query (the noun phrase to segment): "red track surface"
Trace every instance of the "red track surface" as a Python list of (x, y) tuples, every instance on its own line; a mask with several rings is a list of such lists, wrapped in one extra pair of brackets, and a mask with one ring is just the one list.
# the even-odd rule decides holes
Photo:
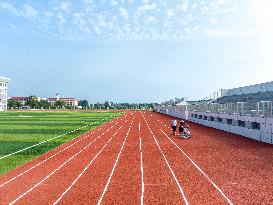
[(241, 204), (273, 204), (273, 146), (269, 145), (196, 124), (189, 123), (193, 137), (187, 141), (170, 135), (170, 117), (156, 113), (146, 112), (126, 112), (126, 114), (79, 137), (4, 175), (0, 176), (0, 204), (121, 204)]

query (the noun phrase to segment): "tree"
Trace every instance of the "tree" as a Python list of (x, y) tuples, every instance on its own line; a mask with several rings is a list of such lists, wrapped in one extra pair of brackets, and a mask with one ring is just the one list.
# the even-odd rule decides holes
[(55, 102), (55, 106), (60, 109), (64, 108), (66, 104), (67, 103), (63, 100), (59, 100)]
[(79, 106), (82, 106), (82, 108), (89, 108), (89, 104), (87, 100), (83, 99), (85, 100), (80, 100), (79, 102)]
[(110, 105), (108, 101), (105, 101), (103, 105), (104, 109), (106, 109), (110, 107)]
[(40, 103), (39, 103), (41, 108), (45, 109), (49, 109), (50, 107), (50, 103), (46, 100), (41, 100)]
[(95, 109), (101, 109), (102, 108), (102, 104), (98, 102), (99, 103), (95, 103), (94, 106)]
[(7, 105), (9, 109), (13, 108), (12, 109), (20, 108), (21, 107), (21, 103), (20, 102), (13, 99), (8, 99)]
[(31, 108), (32, 109), (41, 107), (40, 106), (38, 99), (34, 94), (33, 96), (29, 96), (26, 103), (24, 104), (30, 106)]

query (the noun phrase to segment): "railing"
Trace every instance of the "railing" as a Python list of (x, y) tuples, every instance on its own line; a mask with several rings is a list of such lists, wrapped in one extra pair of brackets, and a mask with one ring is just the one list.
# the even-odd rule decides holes
[(273, 117), (272, 114), (272, 101), (259, 101), (261, 102), (252, 103), (242, 102), (232, 103), (220, 104), (216, 103), (206, 104), (190, 105), (172, 106), (168, 106), (167, 105), (168, 109), (184, 111), (188, 110), (189, 111), (208, 112), (226, 114), (235, 114), (243, 116), (256, 116), (269, 117)]

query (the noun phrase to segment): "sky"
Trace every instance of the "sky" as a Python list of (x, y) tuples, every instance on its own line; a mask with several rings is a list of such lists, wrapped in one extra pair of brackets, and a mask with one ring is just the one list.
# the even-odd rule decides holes
[(192, 100), (203, 99), (218, 90), (271, 81), (273, 80), (273, 21), (273, 0), (76, 0), (50, 0), (46, 1), (24, 0), (0, 0), (0, 76), (10, 77), (9, 90), (9, 96), (28, 96), (34, 94), (41, 97), (53, 97), (58, 92), (61, 97), (75, 97), (88, 100), (92, 103), (101, 102), (106, 100), (118, 102), (160, 102), (177, 97), (187, 97)]

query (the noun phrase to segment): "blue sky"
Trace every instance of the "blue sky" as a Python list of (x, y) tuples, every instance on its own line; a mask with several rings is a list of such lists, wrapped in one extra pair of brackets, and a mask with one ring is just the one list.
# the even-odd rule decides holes
[(230, 88), (268, 81), (272, 81), (273, 71), (273, 15), (271, 11), (273, 7), (273, 1), (269, 0), (140, 0), (92, 0), (64, 1), (55, 0), (41, 1), (19, 0), (1, 0), (0, 5), (0, 75), (11, 78), (9, 96), (25, 96), (33, 94), (44, 97), (54, 96), (57, 91), (62, 96), (86, 99), (93, 103), (106, 100), (121, 102), (159, 102), (176, 97), (188, 97), (192, 99), (201, 99), (222, 88)]

